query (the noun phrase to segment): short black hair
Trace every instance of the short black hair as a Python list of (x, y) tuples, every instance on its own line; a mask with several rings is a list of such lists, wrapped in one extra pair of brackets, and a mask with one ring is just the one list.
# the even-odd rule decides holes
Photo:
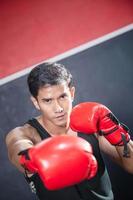
[(68, 83), (68, 87), (72, 87), (73, 85), (72, 75), (69, 71), (63, 64), (57, 63), (50, 63), (47, 62), (40, 64), (36, 66), (36, 67), (32, 69), (28, 76), (27, 82), (28, 84), (29, 90), (32, 96), (36, 98), (38, 94), (38, 90), (42, 87), (49, 85), (56, 85), (60, 84), (64, 82), (66, 82)]

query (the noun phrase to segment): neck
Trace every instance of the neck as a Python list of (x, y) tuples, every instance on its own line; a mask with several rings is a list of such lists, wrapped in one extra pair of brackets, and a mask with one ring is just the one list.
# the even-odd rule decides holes
[(49, 121), (44, 120), (43, 117), (39, 116), (41, 117), (38, 117), (37, 119), (39, 122), (43, 127), (44, 128), (45, 128), (48, 133), (52, 136), (60, 135), (67, 134), (69, 131), (69, 126), (67, 124), (64, 126), (56, 126), (54, 125)]

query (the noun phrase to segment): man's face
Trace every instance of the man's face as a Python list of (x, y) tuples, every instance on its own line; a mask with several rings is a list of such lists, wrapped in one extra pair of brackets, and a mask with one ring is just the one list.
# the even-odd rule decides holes
[(36, 99), (34, 98), (32, 98), (32, 100), (36, 108), (41, 111), (43, 117), (43, 121), (52, 125), (57, 126), (63, 127), (67, 125), (69, 123), (69, 119), (72, 108), (72, 101), (74, 97), (75, 87), (69, 88), (66, 82), (63, 83), (58, 85), (51, 86), (51, 85), (46, 87), (46, 86), (39, 89), (38, 95)]

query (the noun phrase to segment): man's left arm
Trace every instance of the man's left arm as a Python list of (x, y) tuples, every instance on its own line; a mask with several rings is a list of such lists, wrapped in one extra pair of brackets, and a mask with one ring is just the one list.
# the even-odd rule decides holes
[(128, 157), (124, 157), (123, 155), (124, 147), (122, 146), (116, 146), (116, 149), (121, 159), (121, 163), (125, 170), (129, 172), (129, 173), (133, 173), (133, 142), (130, 138), (130, 140), (127, 145), (128, 152), (129, 156)]
[(102, 150), (128, 171), (128, 172), (133, 173), (133, 142), (131, 139), (131, 134), (129, 128), (124, 124), (119, 121), (115, 116), (105, 105), (95, 102), (84, 102), (75, 106), (72, 111), (70, 119), (70, 127), (75, 131), (79, 131), (88, 134), (95, 134), (97, 133), (100, 146)]
[(107, 155), (115, 162), (127, 171), (127, 172), (132, 173), (133, 173), (133, 142), (130, 138), (130, 140), (127, 145), (128, 151), (128, 155), (129, 155), (128, 157), (124, 157), (123, 155), (124, 147), (122, 146), (114, 146), (109, 143), (104, 136), (98, 136), (98, 137), (100, 148), (102, 151), (103, 152)]

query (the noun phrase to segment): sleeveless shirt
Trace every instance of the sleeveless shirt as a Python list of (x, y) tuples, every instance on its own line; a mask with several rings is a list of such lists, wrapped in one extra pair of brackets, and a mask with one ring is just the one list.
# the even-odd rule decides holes
[[(76, 185), (71, 186), (63, 189), (52, 191), (46, 189), (40, 178), (38, 174), (36, 173), (29, 177), (26, 174), (25, 177), (31, 188), (33, 192), (35, 192), (39, 199), (42, 200), (93, 200), (112, 200), (114, 199), (109, 176), (101, 154), (98, 141), (94, 134), (87, 135), (87, 134), (82, 133), (78, 133), (78, 137), (81, 137), (87, 141), (92, 145), (94, 156), (96, 157), (98, 164), (98, 171), (95, 177), (89, 180), (86, 180)], [(36, 119), (33, 118), (26, 123), (28, 123), (36, 129), (42, 140), (47, 139), (45, 138), (51, 137), (47, 132)]]

